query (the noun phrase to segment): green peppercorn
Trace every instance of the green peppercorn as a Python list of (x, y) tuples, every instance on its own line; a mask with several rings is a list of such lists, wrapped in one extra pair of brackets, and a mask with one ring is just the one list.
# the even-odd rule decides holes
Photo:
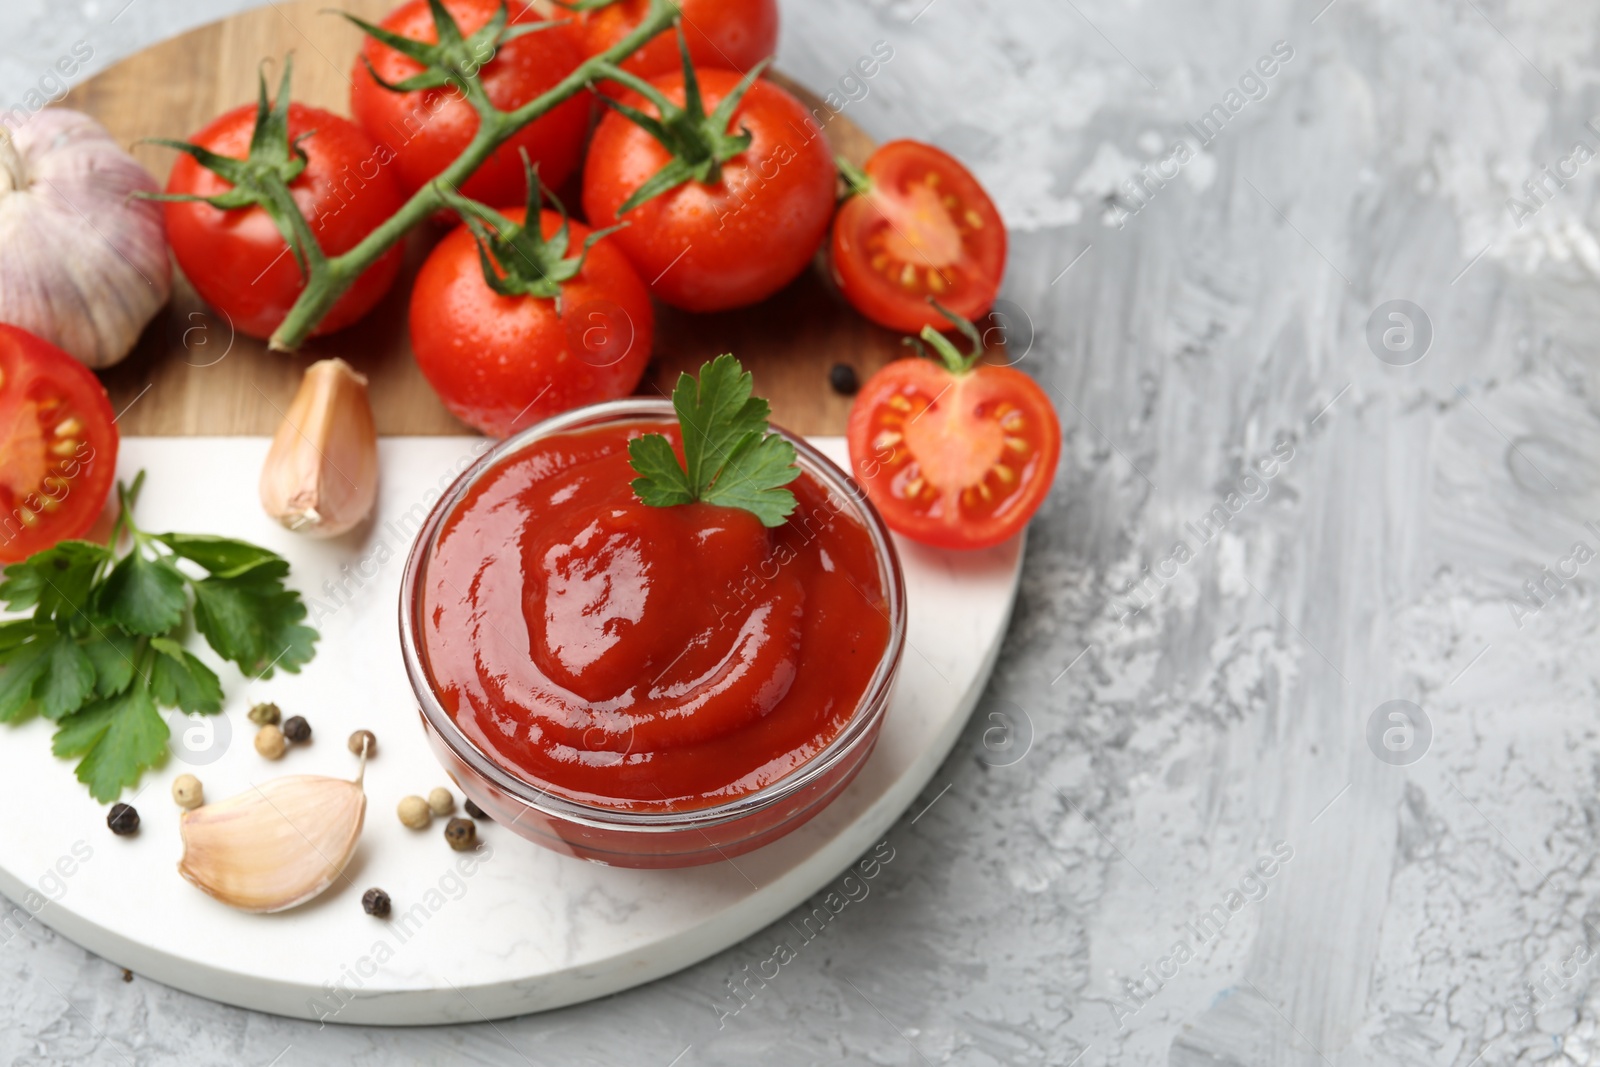
[(445, 837), (451, 848), (458, 851), (471, 851), (476, 845), (476, 828), (474, 823), (469, 819), (459, 817), (450, 819), (444, 831)]
[(253, 706), (248, 714), (249, 720), (259, 725), (278, 725), (281, 720), (281, 711), (274, 703), (261, 703)]
[(367, 914), (380, 918), (387, 918), (391, 913), (391, 899), (385, 891), (379, 888), (371, 888), (364, 893), (362, 899), (362, 907)]
[(131, 835), (138, 831), (140, 824), (140, 816), (133, 806), (123, 803), (116, 803), (111, 808), (107, 817), (107, 825), (114, 834), (121, 836)]
[(302, 716), (293, 716), (283, 722), (282, 729), (285, 737), (289, 742), (299, 744), (310, 740), (312, 732), (310, 726)]

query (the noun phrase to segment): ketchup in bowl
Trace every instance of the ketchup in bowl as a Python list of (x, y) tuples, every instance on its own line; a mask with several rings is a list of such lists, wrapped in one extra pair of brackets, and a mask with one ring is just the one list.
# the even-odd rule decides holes
[(485, 456), (434, 509), (408, 562), (402, 626), (406, 657), (434, 746), (465, 792), (498, 821), (543, 844), (606, 862), (635, 866), (677, 866), (734, 856), (795, 828), (841, 790), (872, 750), (904, 638), (904, 599), (897, 559), (879, 518), (841, 470), (798, 440), (800, 476), (788, 485), (798, 505), (783, 524), (770, 528), (749, 511), (698, 502), (665, 507), (645, 505), (634, 493), (627, 444), (646, 433), (662, 433), (681, 451), (678, 428), (661, 402), (633, 400), (580, 410), (533, 428)]

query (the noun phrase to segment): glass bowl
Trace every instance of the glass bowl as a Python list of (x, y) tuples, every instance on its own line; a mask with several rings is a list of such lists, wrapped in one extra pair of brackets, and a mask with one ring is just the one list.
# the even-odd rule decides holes
[(495, 762), (462, 731), (438, 699), (421, 637), (424, 578), (443, 523), (485, 472), (532, 443), (552, 435), (622, 422), (675, 421), (673, 407), (665, 400), (631, 398), (577, 409), (528, 428), (493, 447), (464, 472), (429, 512), (411, 548), (402, 581), (399, 615), (402, 653), (427, 736), (435, 754), (466, 795), (499, 825), (552, 850), (611, 865), (638, 868), (673, 868), (716, 862), (755, 849), (799, 827), (838, 795), (866, 762), (877, 740), (901, 658), (906, 632), (906, 601), (901, 564), (882, 518), (847, 473), (802, 439), (781, 430), (797, 449), (799, 466), (826, 489), (833, 507), (860, 522), (872, 540), (888, 607), (890, 630), (885, 650), (852, 716), (831, 744), (784, 777), (733, 801), (681, 811), (627, 811), (587, 804), (550, 792)]

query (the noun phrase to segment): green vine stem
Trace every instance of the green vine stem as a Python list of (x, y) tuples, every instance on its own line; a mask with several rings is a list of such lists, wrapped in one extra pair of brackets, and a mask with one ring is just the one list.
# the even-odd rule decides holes
[(446, 191), (455, 192), (509, 137), (605, 75), (672, 24), (681, 15), (674, 0), (651, 0), (648, 12), (637, 28), (612, 48), (589, 59), (543, 95), (510, 112), (500, 111), (490, 103), (475, 72), (467, 81), (466, 93), (480, 118), (479, 130), (464, 152), (436, 178), (419, 190), (405, 205), (348, 252), (334, 257), (308, 256), (307, 285), (268, 343), (273, 350), (296, 351), (339, 299), (367, 268), (415, 226), (447, 206)]

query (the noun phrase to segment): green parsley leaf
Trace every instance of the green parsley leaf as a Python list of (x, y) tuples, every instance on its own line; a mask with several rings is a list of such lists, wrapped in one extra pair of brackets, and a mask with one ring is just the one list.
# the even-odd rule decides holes
[(0, 671), (0, 722), (12, 722), (22, 718), (30, 706), (36, 683), (49, 666), (50, 646), (46, 641), (37, 639), (17, 647), (4, 655), (4, 669)]
[(37, 637), (52, 632), (53, 628), (36, 622), (30, 618), (26, 618), (0, 622), (0, 664), (5, 661), (6, 654)]
[(735, 447), (715, 481), (701, 496), (708, 503), (747, 510), (757, 515), (766, 527), (780, 526), (796, 506), (796, 500), (791, 490), (782, 488), (795, 478), (797, 453), (793, 445), (781, 436), (750, 434)]
[(631, 484), (637, 496), (647, 506), (670, 506), (699, 501), (751, 511), (767, 526), (780, 526), (798, 504), (792, 492), (784, 487), (799, 476), (793, 444), (769, 429), (770, 408), (765, 400), (753, 396), (753, 378), (732, 355), (722, 355), (702, 366), (697, 380), (682, 373), (672, 395), (682, 434), (684, 461), (682, 467), (665, 435), (648, 434), (629, 443), (631, 467), (641, 476)]
[(13, 612), (33, 609), (35, 619), (41, 622), (55, 619), (72, 620), (84, 614), (90, 605), (91, 588), (103, 565), (113, 557), (105, 546), (83, 541), (64, 541), (21, 562), (5, 568), (4, 579), (0, 583), (0, 597)]
[(95, 674), (92, 662), (76, 640), (68, 635), (60, 634), (45, 644), (46, 668), (34, 688), (34, 698), (42, 715), (51, 720), (58, 720), (80, 708), (94, 694)]
[(632, 486), (639, 499), (647, 505), (661, 507), (692, 503), (696, 498), (696, 493), (689, 484), (684, 471), (669, 441), (662, 434), (650, 434), (630, 442), (629, 451), (632, 468), (643, 476), (633, 481)]
[(95, 674), (95, 692), (101, 698), (119, 694), (131, 684), (135, 674), (135, 662), (141, 651), (138, 639), (114, 629), (97, 632), (84, 644), (84, 651), (92, 663)]
[(245, 674), (269, 679), (277, 668), (294, 674), (313, 657), (317, 631), (300, 623), (308, 612), (298, 594), (286, 589), (283, 583), (289, 568), (287, 562), (275, 556), (225, 577), (217, 575), (194, 583), (196, 627), (220, 656), (237, 664)]
[(54, 738), (53, 751), (60, 757), (82, 756), (76, 770), (77, 778), (87, 785), (95, 799), (103, 803), (114, 801), (123, 789), (136, 784), (143, 770), (160, 762), (166, 754), (169, 728), (161, 717), (149, 690), (142, 686), (133, 686), (125, 693), (93, 704), (63, 721)]
[(159, 705), (178, 708), (187, 713), (213, 714), (222, 709), (223, 695), (219, 679), (206, 665), (176, 642), (166, 638), (151, 638), (150, 647), (157, 654), (153, 657), (150, 674), (150, 694)]
[(673, 393), (673, 403), (680, 420), (688, 481), (700, 493), (713, 482), (732, 451), (747, 435), (766, 433), (770, 407), (764, 399), (753, 397), (753, 378), (732, 355), (724, 355), (702, 366), (698, 382), (685, 374), (681, 374)]
[(97, 591), (97, 609), (126, 633), (141, 635), (163, 634), (174, 628), (182, 621), (187, 603), (185, 592), (185, 577), (168, 559), (147, 557), (136, 542), (134, 549), (118, 561)]
[(197, 564), (213, 574), (226, 577), (240, 572), (264, 561), (280, 559), (274, 552), (242, 541), (212, 536), (168, 533), (160, 535), (156, 538), (172, 549), (174, 553)]

